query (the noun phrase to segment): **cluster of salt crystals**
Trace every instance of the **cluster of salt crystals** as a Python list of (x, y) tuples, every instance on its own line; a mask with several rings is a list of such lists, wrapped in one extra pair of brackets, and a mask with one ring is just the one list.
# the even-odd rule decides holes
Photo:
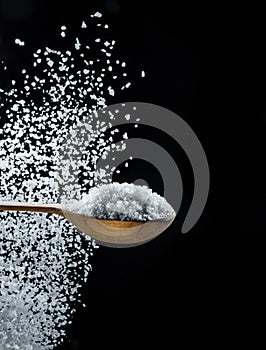
[(117, 183), (115, 182), (90, 189), (89, 194), (83, 196), (83, 200), (67, 205), (66, 209), (74, 211), (81, 214), (102, 219), (117, 220), (144, 221), (175, 216), (175, 212), (171, 205), (167, 202), (165, 198), (159, 195), (146, 186), (143, 186), (126, 183)]
[[(98, 45), (101, 56), (101, 69), (94, 68), (94, 62), (89, 56), (89, 46), (85, 46), (78, 40), (73, 44), (84, 64), (84, 69), (75, 70), (75, 56), (68, 50), (63, 52), (47, 48), (35, 51), (33, 66), (41, 70), (41, 74), (33, 75), (22, 69), (23, 89), (16, 88), (16, 82), (12, 80), (12, 88), (8, 91), (0, 90), (1, 107), (5, 108), (8, 121), (0, 132), (0, 200), (33, 201), (44, 203), (58, 203), (58, 183), (68, 177), (68, 171), (64, 169), (65, 173), (58, 174), (56, 167), (59, 146), (67, 135), (71, 126), (76, 125), (86, 116), (106, 105), (105, 95), (114, 95), (114, 89), (104, 83), (105, 74), (112, 75), (112, 50), (115, 42), (101, 41)], [(52, 349), (63, 341), (65, 334), (64, 326), (71, 322), (71, 315), (75, 310), (72, 303), (80, 299), (79, 290), (81, 281), (86, 281), (90, 270), (89, 257), (97, 246), (88, 238), (80, 236), (74, 227), (65, 220), (57, 216), (34, 213), (8, 212), (0, 212), (0, 349), (41, 350)], [(103, 126), (101, 122), (94, 124), (95, 130), (91, 128), (91, 137), (98, 138), (97, 148), (92, 153), (94, 164), (107, 146), (102, 138)], [(90, 158), (83, 162), (83, 170), (93, 177)], [(76, 191), (76, 199), (83, 194), (83, 184), (76, 184), (70, 191)], [(42, 100), (37, 103), (35, 99), (36, 92), (41, 94)], [(120, 146), (112, 145), (112, 150), (121, 150), (125, 145)], [(61, 189), (67, 193), (70, 187), (66, 185)], [(86, 25), (82, 22), (81, 30), (86, 30)], [(101, 14), (97, 13), (93, 17), (100, 18)], [(129, 85), (123, 82), (122, 87)], [(112, 126), (107, 122), (107, 128)], [(71, 150), (71, 144), (66, 150)], [(108, 144), (113, 143), (111, 138)], [(67, 28), (63, 27), (62, 32)]]

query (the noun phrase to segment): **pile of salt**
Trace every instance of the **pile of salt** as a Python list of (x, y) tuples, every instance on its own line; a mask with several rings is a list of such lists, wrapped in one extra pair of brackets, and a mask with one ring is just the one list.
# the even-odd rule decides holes
[(102, 219), (116, 220), (137, 221), (144, 221), (158, 219), (166, 217), (175, 217), (175, 212), (171, 205), (167, 202), (165, 198), (159, 195), (146, 186), (143, 186), (126, 183), (116, 183), (106, 184), (99, 187), (93, 187), (88, 194), (84, 195), (81, 201), (77, 201), (73, 203), (69, 203), (66, 208), (77, 213)]

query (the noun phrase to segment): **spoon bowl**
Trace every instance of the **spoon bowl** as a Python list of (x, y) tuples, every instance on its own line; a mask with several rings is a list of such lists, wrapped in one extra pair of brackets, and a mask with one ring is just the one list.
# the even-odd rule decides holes
[(161, 233), (173, 222), (175, 216), (167, 217), (146, 221), (136, 221), (114, 220), (100, 219), (71, 211), (58, 204), (21, 203), (19, 202), (4, 202), (0, 202), (0, 210), (10, 210), (23, 211), (42, 212), (60, 215), (64, 217), (82, 232), (88, 235), (101, 245), (112, 247), (133, 247), (147, 242), (158, 236)]
[(146, 221), (136, 221), (114, 220), (101, 219), (71, 212), (64, 211), (64, 216), (81, 231), (95, 239), (99, 244), (112, 247), (131, 247), (145, 243), (154, 238), (164, 231), (173, 221), (175, 217), (167, 217), (159, 219)]

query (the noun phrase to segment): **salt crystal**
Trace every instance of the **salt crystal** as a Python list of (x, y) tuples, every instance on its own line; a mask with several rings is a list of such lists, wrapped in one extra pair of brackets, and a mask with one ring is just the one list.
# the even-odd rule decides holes
[(17, 38), (16, 40), (15, 38), (15, 44), (16, 44), (20, 46), (24, 46), (25, 44), (25, 42)]
[(98, 17), (98, 18), (102, 17), (102, 14), (100, 12), (96, 12), (93, 16), (92, 14), (91, 17)]
[(80, 49), (81, 45), (78, 38), (76, 38), (75, 49), (78, 50)]
[(145, 77), (145, 72), (143, 70), (141, 73), (141, 77)]

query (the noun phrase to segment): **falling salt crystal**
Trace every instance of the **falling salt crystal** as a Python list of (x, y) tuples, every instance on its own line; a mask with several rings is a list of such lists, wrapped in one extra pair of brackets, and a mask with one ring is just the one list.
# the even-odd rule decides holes
[(134, 127), (137, 128), (138, 128), (138, 124), (135, 124)]
[(95, 42), (100, 42), (101, 40), (102, 39), (99, 38), (95, 39)]
[(107, 24), (103, 27), (106, 29), (110, 28), (109, 27)]
[(142, 71), (141, 73), (141, 77), (145, 77), (145, 71)]
[(126, 161), (125, 166), (126, 167), (128, 167), (128, 163)]
[(112, 96), (114, 96), (115, 92), (113, 88), (109, 87), (108, 88), (109, 94)]
[(24, 46), (25, 44), (25, 42), (17, 38), (16, 40), (15, 38), (15, 44), (16, 44), (20, 46)]
[(78, 50), (80, 49), (81, 45), (78, 38), (76, 38), (75, 49)]
[(87, 28), (87, 26), (85, 22), (86, 21), (83, 21), (81, 27), (82, 28)]
[(96, 12), (93, 16), (92, 14), (91, 17), (98, 17), (98, 18), (102, 17), (102, 14), (100, 12)]

